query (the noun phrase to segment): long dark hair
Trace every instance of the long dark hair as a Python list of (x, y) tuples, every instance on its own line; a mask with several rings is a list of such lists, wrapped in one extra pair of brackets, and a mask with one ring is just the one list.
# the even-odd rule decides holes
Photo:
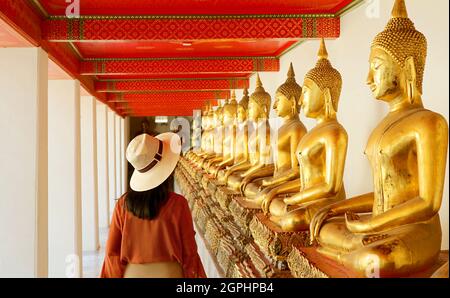
[(125, 205), (128, 211), (137, 217), (141, 219), (146, 219), (150, 220), (154, 219), (158, 216), (161, 209), (165, 204), (168, 200), (170, 191), (173, 191), (173, 177), (172, 174), (169, 178), (156, 188), (147, 191), (141, 192), (137, 192), (130, 189), (126, 196), (125, 201)]

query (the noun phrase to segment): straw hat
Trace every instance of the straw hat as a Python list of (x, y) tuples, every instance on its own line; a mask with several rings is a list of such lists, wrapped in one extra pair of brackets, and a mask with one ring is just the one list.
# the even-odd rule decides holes
[(147, 134), (142, 134), (133, 139), (130, 143), (125, 154), (127, 159), (135, 169), (130, 182), (131, 189), (140, 192), (150, 190), (160, 185), (171, 175), (175, 168), (180, 157), (181, 147), (181, 141), (179, 135), (172, 133), (164, 133), (154, 137)]

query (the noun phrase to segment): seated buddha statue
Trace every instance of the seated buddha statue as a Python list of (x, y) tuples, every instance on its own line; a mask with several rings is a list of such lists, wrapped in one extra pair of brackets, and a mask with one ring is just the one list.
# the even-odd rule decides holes
[(249, 98), (248, 93), (248, 89), (244, 89), (244, 95), (238, 104), (237, 109), (237, 118), (236, 116), (237, 123), (235, 127), (234, 159), (229, 165), (225, 164), (226, 168), (218, 172), (218, 178), (219, 182), (226, 184), (229, 176), (238, 171), (240, 171), (240, 167), (248, 165), (250, 165), (248, 151), (248, 123), (247, 119)]
[(441, 230), (439, 214), (442, 199), (445, 175), (448, 140), (448, 124), (442, 116), (424, 108), (422, 98), (422, 86), (427, 47), (426, 37), (416, 29), (412, 21), (408, 17), (404, 0), (396, 0), (391, 18), (384, 30), (376, 36), (372, 43), (369, 61), (369, 71), (367, 82), (375, 98), (386, 103), (389, 108), (389, 112), (373, 131), (369, 138), (365, 152), (371, 165), (374, 185), (374, 192), (339, 202), (323, 208), (313, 218), (310, 225), (311, 240), (316, 240), (320, 246), (319, 252), (335, 260), (353, 271), (363, 274), (368, 267), (376, 265), (381, 277), (394, 276), (405, 276), (433, 265), (439, 255), (441, 247)]
[(219, 106), (214, 113), (213, 122), (214, 120), (213, 141), (214, 144), (213, 147), (214, 154), (204, 160), (203, 165), (203, 169), (208, 173), (210, 167), (213, 163), (222, 161), (223, 157), (223, 141), (224, 135), (223, 114), (223, 110), (224, 106), (228, 104), (228, 100), (226, 100), (223, 106)]
[[(204, 151), (205, 143), (204, 139), (205, 137), (203, 133), (202, 133), (205, 129), (206, 120), (207, 114), (209, 111), (211, 103), (208, 100), (202, 108), (201, 117), (200, 119), (195, 118), (194, 121), (193, 125), (194, 129), (192, 137), (193, 139), (193, 148), (186, 154), (186, 158), (191, 161), (195, 159), (198, 155), (203, 153)], [(200, 129), (200, 136), (196, 135), (196, 129)], [(199, 146), (196, 147), (196, 138), (199, 138), (198, 143), (199, 141)], [(200, 123), (195, 122), (196, 120), (200, 122)]]
[(276, 144), (277, 148), (277, 154), (275, 163), (271, 165), (247, 175), (241, 183), (241, 190), (244, 194), (248, 203), (252, 204), (260, 209), (263, 197), (262, 194), (270, 188), (275, 187), (288, 181), (298, 178), (298, 161), (296, 155), (296, 149), (300, 141), (306, 133), (307, 130), (299, 118), (298, 105), (302, 93), (302, 89), (300, 85), (295, 82), (295, 74), (291, 62), (289, 69), (286, 82), (277, 89), (275, 102), (273, 107), (277, 114), (284, 121), (278, 131), (278, 135)]
[(265, 91), (259, 76), (259, 74), (257, 74), (255, 91), (250, 96), (248, 107), (248, 118), (251, 122), (252, 130), (248, 138), (248, 161), (238, 166), (234, 167), (235, 172), (228, 177), (227, 183), (230, 189), (236, 191), (240, 191), (241, 182), (248, 176), (260, 171), (264, 171), (268, 168), (273, 170), (273, 166), (268, 165), (271, 152), (270, 149), (270, 125), (268, 120), (271, 102), (271, 96)]
[[(264, 213), (270, 213), (270, 220), (286, 231), (307, 231), (312, 217), (318, 210), (327, 205), (345, 199), (345, 193), (343, 181), (343, 175), (347, 150), (348, 138), (345, 130), (338, 121), (336, 116), (342, 84), (341, 74), (333, 68), (329, 60), (324, 41), (322, 38), (316, 66), (307, 73), (304, 80), (301, 102), (305, 115), (310, 118), (316, 119), (317, 125), (302, 138), (296, 150), (299, 166), (299, 178), (283, 184), (270, 190), (264, 194), (262, 206)], [(284, 194), (294, 194), (290, 197), (283, 199), (279, 197)]]
[(218, 171), (228, 165), (234, 164), (233, 163), (235, 156), (236, 127), (236, 119), (238, 103), (237, 104), (236, 97), (234, 89), (232, 92), (231, 101), (223, 107), (223, 125), (224, 129), (223, 144), (223, 157), (221, 161), (212, 162), (209, 168), (209, 173), (215, 177), (218, 175)]
[(193, 161), (197, 168), (201, 168), (203, 163), (207, 158), (211, 158), (215, 156), (214, 149), (214, 131), (215, 127), (214, 122), (214, 111), (211, 105), (208, 111), (202, 124), (204, 127), (201, 140), (201, 144), (202, 150)]

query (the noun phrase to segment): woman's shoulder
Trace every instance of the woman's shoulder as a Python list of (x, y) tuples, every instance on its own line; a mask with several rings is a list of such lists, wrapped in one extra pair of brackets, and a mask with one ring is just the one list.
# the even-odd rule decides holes
[(182, 195), (178, 194), (174, 192), (170, 192), (169, 195), (169, 201), (172, 206), (172, 210), (176, 209), (182, 211), (189, 210), (189, 206), (186, 198)]
[(187, 204), (187, 202), (186, 198), (182, 195), (174, 192), (170, 192), (169, 195), (169, 200), (175, 203), (180, 203)]

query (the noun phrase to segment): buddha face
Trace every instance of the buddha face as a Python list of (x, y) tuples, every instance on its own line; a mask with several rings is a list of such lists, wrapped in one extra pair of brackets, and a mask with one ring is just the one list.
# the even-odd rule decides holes
[(316, 83), (310, 79), (306, 78), (302, 90), (302, 97), (301, 95), (302, 108), (306, 116), (310, 118), (315, 118), (323, 113), (324, 107), (324, 100), (323, 93)]
[(251, 98), (249, 101), (248, 109), (248, 113), (249, 119), (255, 122), (263, 115), (263, 110), (261, 106), (253, 100)]
[(391, 57), (387, 52), (379, 48), (372, 48), (369, 61), (370, 66), (367, 81), (374, 97), (379, 100), (389, 102), (398, 97), (401, 96), (402, 92), (401, 82), (402, 72), (401, 68)]
[(276, 112), (279, 117), (287, 117), (292, 115), (293, 108), (293, 104), (284, 94), (277, 92), (273, 108)]
[(237, 114), (237, 119), (239, 123), (241, 123), (245, 121), (247, 117), (247, 111), (244, 109), (245, 108), (239, 105), (238, 107)]

